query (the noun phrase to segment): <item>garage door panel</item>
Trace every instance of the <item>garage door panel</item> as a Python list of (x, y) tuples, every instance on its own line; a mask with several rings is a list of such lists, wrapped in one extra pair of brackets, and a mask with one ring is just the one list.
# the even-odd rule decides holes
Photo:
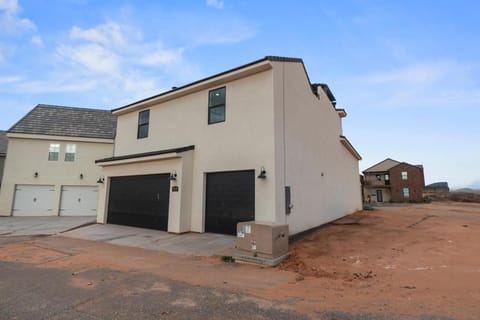
[(60, 215), (65, 216), (95, 216), (97, 212), (98, 194), (98, 188), (95, 186), (63, 186), (61, 194)]
[(205, 231), (208, 232), (228, 234), (236, 234), (236, 226), (238, 222), (255, 220), (254, 208), (255, 204), (255, 178), (253, 169), (247, 171), (221, 172), (207, 174), (206, 198), (206, 208)]
[(170, 185), (169, 174), (160, 174), (156, 175), (133, 176), (121, 177), (112, 177), (110, 184), (109, 207), (107, 221), (109, 223), (164, 230), (168, 230), (168, 219), (169, 199)]
[(15, 188), (14, 202), (12, 214), (15, 216), (51, 216), (56, 214), (53, 211), (55, 189), (54, 186), (48, 185), (17, 185)]

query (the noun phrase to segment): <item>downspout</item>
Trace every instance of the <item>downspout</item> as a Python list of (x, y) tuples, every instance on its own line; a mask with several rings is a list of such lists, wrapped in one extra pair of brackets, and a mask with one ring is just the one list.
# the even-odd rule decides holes
[[(286, 116), (285, 95), (285, 64), (283, 61), (282, 66), (282, 97), (283, 119), (283, 154), (284, 166), (283, 170), (284, 178), (283, 192), (285, 197), (285, 187), (287, 186), (286, 173), (287, 162), (286, 151)], [(285, 224), (288, 224), (287, 218), (288, 218), (287, 212), (285, 212)]]

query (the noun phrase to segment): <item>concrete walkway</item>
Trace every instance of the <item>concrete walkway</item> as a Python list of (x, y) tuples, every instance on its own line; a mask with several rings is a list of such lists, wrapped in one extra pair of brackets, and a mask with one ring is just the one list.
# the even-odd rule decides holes
[(95, 223), (96, 217), (89, 216), (87, 217), (65, 217), (53, 216), (51, 217), (0, 217), (0, 235), (10, 235), (14, 236), (29, 235), (52, 235), (83, 226)]
[(231, 255), (232, 251), (235, 246), (235, 236), (206, 233), (196, 233), (172, 234), (162, 231), (109, 224), (95, 224), (89, 226), (73, 230), (62, 234), (62, 236), (73, 238), (103, 242), (119, 245), (167, 252), (175, 254), (198, 256)]

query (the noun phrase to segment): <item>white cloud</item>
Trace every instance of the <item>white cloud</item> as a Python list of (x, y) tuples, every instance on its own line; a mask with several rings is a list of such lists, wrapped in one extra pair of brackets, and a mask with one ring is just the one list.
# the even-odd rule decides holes
[(173, 64), (179, 62), (182, 56), (183, 50), (182, 48), (174, 49), (165, 49), (159, 48), (150, 53), (146, 53), (142, 58), (140, 62), (145, 65), (152, 66), (168, 65)]
[(222, 9), (224, 5), (223, 1), (221, 0), (206, 0), (206, 5), (217, 9)]
[(19, 15), (20, 8), (18, 4), (17, 0), (0, 0), (0, 33), (7, 34), (16, 34), (28, 31), (36, 30), (35, 24), (30, 20), (26, 18), (21, 18)]
[(421, 107), (426, 108), (432, 107), (471, 106), (480, 104), (480, 90), (476, 84), (475, 76), (480, 70), (480, 66), (450, 61), (435, 61), (409, 64), (391, 70), (375, 72), (344, 79), (339, 82), (349, 88), (347, 96), (352, 97), (353, 101), (346, 101), (351, 105), (360, 105), (376, 108), (400, 108), (404, 109)]
[(18, 9), (18, 4), (17, 0), (0, 0), (0, 10), (2, 10), (10, 12), (16, 12)]
[(70, 32), (70, 39), (78, 39), (101, 44), (109, 46), (112, 45), (118, 46), (122, 46), (126, 44), (126, 38), (125, 40), (124, 30), (122, 30), (121, 26), (115, 23), (110, 22), (105, 24), (100, 25), (94, 28), (86, 29), (82, 29), (76, 26), (73, 27)]
[(37, 35), (36, 35), (31, 38), (31, 42), (38, 47), (40, 47), (40, 48), (44, 46), (43, 40), (41, 36)]
[(73, 46), (62, 46), (56, 49), (58, 54), (67, 61), (75, 65), (86, 68), (90, 71), (96, 73), (115, 74), (119, 71), (120, 57), (113, 52), (98, 44), (92, 43)]
[(18, 82), (22, 80), (22, 77), (18, 76), (2, 76), (4, 77), (0, 77), (0, 85), (4, 85), (13, 83)]
[(406, 66), (388, 71), (371, 74), (364, 77), (364, 80), (377, 83), (402, 83), (420, 85), (424, 84), (428, 85), (442, 79), (457, 67), (456, 64), (449, 62), (436, 62), (438, 63), (415, 64)]

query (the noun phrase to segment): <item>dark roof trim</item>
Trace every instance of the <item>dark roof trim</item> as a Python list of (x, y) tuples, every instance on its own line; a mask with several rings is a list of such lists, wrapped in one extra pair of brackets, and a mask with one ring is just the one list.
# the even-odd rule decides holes
[(189, 146), (167, 149), (156, 151), (142, 153), (126, 155), (122, 156), (112, 157), (96, 160), (95, 163), (101, 163), (114, 161), (131, 159), (140, 158), (151, 156), (166, 154), (171, 153), (179, 153), (191, 150), (194, 150), (195, 145), (191, 145)]
[(321, 87), (333, 105), (334, 107), (336, 104), (336, 99), (332, 92), (327, 84), (323, 83), (315, 83), (311, 85), (312, 87), (312, 91), (313, 89), (316, 95), (317, 95), (316, 91), (318, 91), (318, 87)]
[[(298, 58), (291, 57), (269, 56), (265, 56), (264, 58), (239, 66), (205, 78), (201, 79), (179, 87), (175, 87), (168, 91), (134, 102), (118, 108), (113, 109), (110, 111), (114, 112), (130, 107), (137, 104), (157, 98), (171, 93), (177, 91), (181, 90), (208, 80), (233, 72), (240, 70), (265, 61), (291, 62), (297, 62), (302, 63), (305, 70), (304, 64), (302, 59)], [(307, 77), (308, 79), (308, 75), (306, 71)]]

